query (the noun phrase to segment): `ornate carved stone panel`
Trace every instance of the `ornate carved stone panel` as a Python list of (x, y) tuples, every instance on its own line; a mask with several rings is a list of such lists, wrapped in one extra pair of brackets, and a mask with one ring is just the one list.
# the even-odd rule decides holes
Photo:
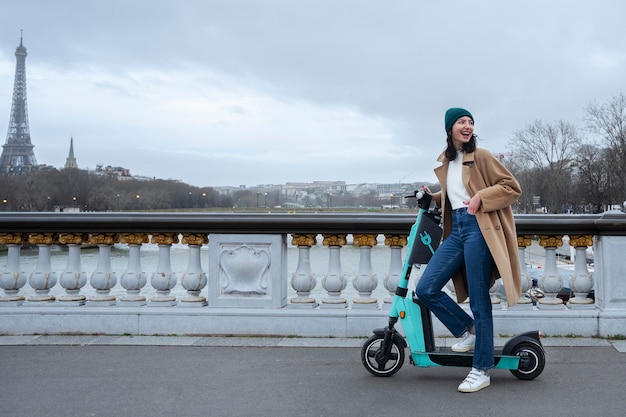
[(286, 265), (287, 258), (286, 245), (286, 235), (236, 235), (212, 234), (209, 238), (209, 305), (219, 307), (273, 307), (280, 308), (286, 306), (287, 292)]

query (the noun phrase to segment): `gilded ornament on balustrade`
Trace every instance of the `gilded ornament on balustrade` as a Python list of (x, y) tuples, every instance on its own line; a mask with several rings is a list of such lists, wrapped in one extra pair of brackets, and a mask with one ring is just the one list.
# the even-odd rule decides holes
[(323, 234), (323, 245), (326, 246), (342, 246), (346, 245), (347, 241), (347, 234)]
[(23, 243), (27, 240), (27, 236), (26, 234), (18, 233), (0, 233), (0, 244), (14, 244), (18, 245)]
[(112, 245), (119, 242), (119, 234), (115, 233), (93, 233), (89, 235), (89, 243), (93, 244)]
[(50, 245), (58, 243), (58, 234), (54, 233), (30, 233), (28, 239), (28, 243), (35, 245)]
[(385, 239), (384, 244), (387, 246), (398, 246), (403, 247), (407, 245), (408, 243), (408, 236), (406, 235), (393, 235), (385, 234)]
[(164, 233), (160, 234), (152, 234), (151, 237), (151, 243), (161, 245), (168, 245), (177, 244), (179, 241), (179, 237), (177, 233)]
[(377, 245), (377, 235), (375, 234), (354, 234), (353, 237), (353, 245), (358, 247), (363, 246), (372, 246), (372, 247)]
[(572, 247), (588, 247), (593, 246), (593, 239), (592, 235), (570, 235), (569, 238), (569, 245)]
[(541, 247), (548, 248), (554, 248), (561, 247), (563, 244), (562, 237), (564, 236), (560, 235), (556, 235), (550, 236), (544, 235), (540, 235), (539, 238), (539, 244)]
[(149, 243), (149, 239), (148, 234), (144, 233), (123, 233), (120, 238), (120, 242), (124, 244), (130, 244), (139, 245)]
[(78, 233), (59, 233), (59, 243), (64, 244), (74, 244), (78, 245), (88, 241), (88, 234)]
[(308, 247), (315, 246), (317, 243), (316, 236), (318, 235), (314, 234), (292, 234), (292, 245), (297, 246), (310, 246)]
[(517, 239), (518, 248), (519, 247), (527, 247), (531, 246), (532, 242), (532, 236), (528, 235), (519, 236), (518, 234)]
[(191, 245), (196, 245), (200, 246), (209, 242), (209, 237), (205, 234), (201, 234), (183, 233), (182, 235), (183, 237), (181, 242), (184, 244)]

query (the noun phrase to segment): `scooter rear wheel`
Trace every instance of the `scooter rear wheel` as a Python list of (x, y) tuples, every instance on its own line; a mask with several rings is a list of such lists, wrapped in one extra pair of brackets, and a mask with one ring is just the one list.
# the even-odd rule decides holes
[(539, 344), (528, 341), (522, 342), (513, 348), (512, 354), (520, 357), (518, 369), (510, 371), (513, 375), (522, 380), (530, 380), (535, 378), (541, 374), (545, 366), (545, 353), (543, 349)]
[(384, 335), (372, 335), (364, 344), (361, 351), (361, 356), (362, 362), (366, 369), (373, 375), (383, 377), (388, 377), (394, 375), (402, 366), (404, 361), (405, 355), (404, 347), (399, 345), (392, 339), (389, 343), (392, 343), (389, 355), (386, 355), (383, 349)]

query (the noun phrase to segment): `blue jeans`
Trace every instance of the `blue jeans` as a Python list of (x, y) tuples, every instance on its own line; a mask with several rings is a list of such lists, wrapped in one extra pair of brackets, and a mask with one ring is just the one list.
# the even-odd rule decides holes
[[(468, 213), (466, 208), (452, 211), (452, 232), (442, 243), (432, 257), (416, 287), (416, 294), (424, 303), (450, 331), (456, 337), (460, 337), (474, 325), (476, 337), (473, 361), (473, 367), (485, 371), (494, 367), (494, 347), (492, 306), (489, 292), (493, 265), (493, 259), (478, 225), (476, 217)], [(451, 277), (465, 266), (470, 302), (470, 308), (474, 317), (469, 316), (458, 304), (442, 290)]]

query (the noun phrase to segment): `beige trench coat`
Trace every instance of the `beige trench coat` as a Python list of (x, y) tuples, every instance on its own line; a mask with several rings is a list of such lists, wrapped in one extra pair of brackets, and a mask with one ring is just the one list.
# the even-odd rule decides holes
[[(479, 192), (482, 201), (480, 209), (476, 214), (477, 221), (495, 263), (491, 285), (501, 276), (509, 306), (515, 305), (521, 296), (521, 273), (518, 252), (517, 237), (513, 213), (511, 206), (521, 195), (521, 189), (516, 179), (488, 150), (477, 148), (473, 153), (463, 153), (462, 181), (470, 197)], [(443, 240), (451, 233), (451, 205), (446, 196), (448, 161), (443, 152), (437, 160), (443, 164), (434, 170), (441, 185), (441, 191), (433, 194), (434, 201), (442, 210)], [(464, 268), (452, 277), (458, 302), (463, 302), (469, 296)], [(446, 206), (441, 206), (443, 200)]]

